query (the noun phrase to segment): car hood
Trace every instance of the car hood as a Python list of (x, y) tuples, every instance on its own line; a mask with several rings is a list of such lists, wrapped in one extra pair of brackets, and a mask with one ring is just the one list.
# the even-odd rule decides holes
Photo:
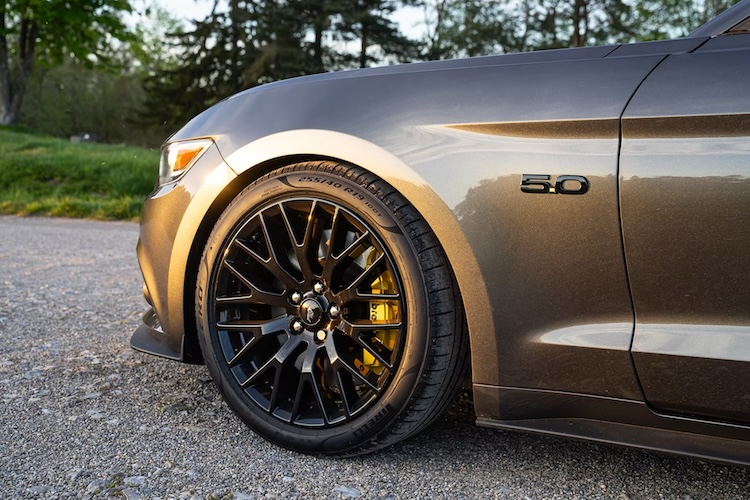
[[(337, 92), (343, 88), (348, 92), (357, 92), (356, 88), (363, 87), (359, 79), (366, 78), (370, 80), (379, 79), (394, 92), (413, 92), (418, 90), (409, 85), (418, 75), (430, 74), (430, 81), (438, 80), (444, 82), (449, 79), (449, 74), (457, 71), (509, 66), (601, 59), (616, 50), (620, 45), (551, 50), (459, 59), (423, 62), (372, 68), (349, 70), (298, 77), (257, 86), (231, 96), (216, 104), (194, 118), (170, 138), (169, 142), (200, 137), (213, 137), (217, 135), (226, 135), (228, 131), (224, 117), (241, 113), (247, 117), (246, 123), (251, 123), (257, 115), (258, 101), (264, 102), (266, 108), (270, 100), (282, 104), (286, 101), (282, 96), (303, 94), (314, 100), (326, 99), (333, 105)], [(364, 102), (368, 99), (363, 95), (363, 106), (374, 104)]]

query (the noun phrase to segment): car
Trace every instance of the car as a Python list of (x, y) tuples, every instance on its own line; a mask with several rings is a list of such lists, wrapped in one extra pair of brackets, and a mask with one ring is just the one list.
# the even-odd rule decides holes
[(275, 444), (304, 453), (347, 456), (378, 450), (422, 431), (448, 407), (462, 387), (471, 387), (477, 425), (566, 436), (746, 465), (750, 462), (750, 2), (744, 0), (682, 39), (558, 50), (400, 65), (301, 77), (252, 88), (220, 102), (190, 121), (164, 144), (157, 187), (144, 202), (137, 252), (150, 309), (130, 340), (134, 349), (189, 363), (204, 363), (229, 407), (254, 431)]

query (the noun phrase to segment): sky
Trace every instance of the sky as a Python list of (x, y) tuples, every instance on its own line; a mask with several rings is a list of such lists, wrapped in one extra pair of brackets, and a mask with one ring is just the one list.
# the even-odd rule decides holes
[(213, 0), (159, 0), (158, 3), (160, 4), (175, 17), (185, 19), (203, 19), (210, 11), (213, 4)]

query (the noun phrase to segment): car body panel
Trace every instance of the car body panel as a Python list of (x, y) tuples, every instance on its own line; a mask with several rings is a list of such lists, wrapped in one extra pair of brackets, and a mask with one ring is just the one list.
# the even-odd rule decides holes
[[(694, 53), (670, 55), (641, 86), (623, 116), (623, 139), (620, 174), (622, 179), (621, 198), (624, 240), (636, 317), (633, 357), (648, 401), (657, 409), (750, 423), (750, 252), (750, 164), (748, 157), (750, 150), (750, 35), (723, 36), (718, 50), (712, 40)], [(709, 91), (712, 99), (702, 98)]]
[[(216, 143), (178, 182), (160, 187), (146, 202), (138, 252), (149, 298), (156, 313), (146, 316), (133, 341), (134, 347), (185, 361), (201, 361), (195, 342), (193, 303), (197, 265), (209, 232), (222, 211), (243, 187), (275, 168), (305, 160), (331, 160), (358, 165), (387, 181), (421, 213), (437, 236), (453, 268), (465, 308), (470, 337), (475, 409), (480, 425), (547, 432), (750, 464), (748, 403), (747, 244), (750, 238), (747, 210), (747, 110), (748, 51), (737, 35), (713, 37), (750, 13), (750, 0), (745, 0), (719, 23), (687, 39), (424, 63), (296, 78), (245, 91), (210, 108), (175, 134), (170, 141), (210, 138)], [(582, 196), (521, 191), (523, 176), (585, 176), (591, 188)], [(684, 227), (717, 232), (713, 246), (686, 254), (678, 246), (691, 242)], [(710, 207), (712, 191), (727, 192), (723, 208)], [(668, 202), (680, 207), (676, 218), (663, 209)], [(719, 288), (710, 279), (709, 270), (723, 276)], [(712, 296), (685, 295), (696, 290), (717, 292)], [(670, 278), (695, 269), (684, 282)], [(657, 249), (666, 240), (674, 241), (673, 248)], [(709, 98), (697, 88), (714, 88)]]
[(626, 44), (620, 46), (607, 55), (607, 57), (627, 57), (657, 55), (665, 55), (689, 52), (694, 50), (710, 39), (707, 37), (693, 37), (671, 40), (646, 42)]
[[(564, 61), (535, 62), (531, 56), (516, 64), (497, 64), (497, 59), (485, 58), (493, 65), (453, 69), (450, 79), (440, 79), (441, 70), (404, 71), (362, 78), (329, 78), (269, 87), (265, 92), (250, 91), (223, 102), (217, 110), (197, 118), (174, 139), (212, 134), (228, 165), (240, 175), (261, 162), (285, 156), (322, 156), (361, 165), (394, 185), (429, 221), (454, 265), (458, 279), (471, 332), (473, 376), (478, 383), (557, 389), (636, 398), (640, 395), (629, 354), (633, 319), (619, 234), (616, 170), (619, 141), (618, 118), (638, 84), (662, 60), (662, 56), (602, 58), (612, 50), (585, 50), (573, 58), (574, 51), (560, 51)], [(521, 193), (517, 181), (523, 173), (584, 174), (595, 186), (585, 197), (543, 197)], [(350, 148), (346, 141), (279, 139), (272, 149), (259, 136), (270, 129), (269, 137), (298, 130), (325, 130), (358, 138), (364, 143)], [(575, 367), (611, 365), (610, 377), (580, 377)], [(535, 257), (520, 267), (513, 264), (512, 255), (520, 249)], [(489, 229), (471, 213), (498, 213), (496, 221)], [(591, 288), (599, 291), (596, 301), (569, 302)], [(280, 115), (272, 110), (291, 105), (294, 114)], [(504, 329), (506, 341), (499, 347), (494, 333)], [(488, 290), (476, 276), (487, 276), (494, 287)], [(608, 242), (596, 249), (585, 244), (592, 241)], [(492, 310), (492, 320), (485, 319), (487, 303)], [(248, 153), (236, 151), (235, 143), (243, 144)], [(456, 244), (465, 233), (469, 245)], [(553, 364), (541, 362), (551, 356), (559, 361)], [(575, 364), (578, 356), (586, 357), (585, 363)]]
[[(157, 188), (144, 203), (137, 253), (149, 300), (156, 314), (143, 323), (139, 333), (141, 350), (153, 351), (149, 344), (156, 341), (164, 345), (157, 354), (171, 358), (189, 361), (195, 356), (184, 352), (183, 345), (185, 338), (185, 317), (192, 315), (192, 310), (185, 307), (184, 297), (196, 272), (189, 264), (190, 249), (194, 247), (194, 237), (211, 205), (218, 199), (236, 174), (225, 164), (216, 147), (212, 147), (201, 156), (200, 161), (204, 167), (189, 169), (179, 184), (173, 183)], [(175, 213), (176, 217), (164, 216)]]
[(475, 401), (482, 405), (491, 405), (500, 411), (499, 418), (477, 418), (477, 425), (491, 428), (537, 432), (559, 436), (579, 438), (610, 444), (626, 445), (654, 451), (675, 453), (737, 465), (747, 465), (750, 454), (750, 430), (746, 427), (657, 414), (644, 402), (563, 392), (488, 386), (474, 386)]

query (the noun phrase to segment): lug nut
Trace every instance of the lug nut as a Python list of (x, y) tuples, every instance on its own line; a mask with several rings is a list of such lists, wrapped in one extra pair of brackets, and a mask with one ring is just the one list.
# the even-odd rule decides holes
[(294, 320), (291, 325), (294, 332), (299, 333), (303, 331), (304, 327), (303, 323), (299, 320)]
[(300, 303), (302, 299), (302, 295), (300, 292), (296, 291), (292, 293), (290, 297), (291, 301), (295, 304), (299, 304)]
[(316, 334), (316, 339), (321, 342), (325, 341), (327, 336), (327, 334), (325, 330), (318, 330)]
[(338, 317), (340, 313), (340, 308), (336, 305), (334, 304), (330, 306), (329, 310), (329, 314), (331, 318), (336, 318)]
[(325, 290), (325, 289), (324, 285), (320, 282), (315, 282), (313, 285), (313, 291), (317, 294), (322, 294)]

